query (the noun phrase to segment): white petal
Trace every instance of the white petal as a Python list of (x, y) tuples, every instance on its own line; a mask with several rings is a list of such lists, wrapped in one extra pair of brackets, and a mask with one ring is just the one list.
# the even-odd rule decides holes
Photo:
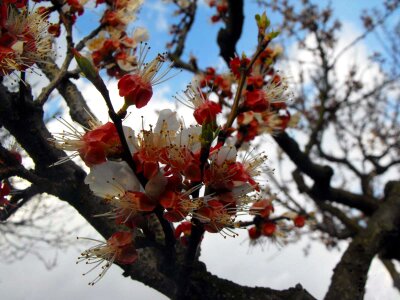
[(180, 127), (180, 123), (177, 118), (176, 113), (169, 109), (165, 109), (161, 111), (160, 111), (158, 120), (156, 126), (154, 130), (155, 133), (159, 133), (163, 130), (164, 131), (168, 130), (171, 131), (177, 131)]
[(216, 161), (217, 165), (221, 165), (226, 161), (236, 161), (237, 152), (235, 147), (231, 146), (224, 146), (220, 148), (220, 149), (217, 153)]
[(126, 72), (130, 72), (134, 70), (135, 68), (129, 61), (125, 60), (117, 60), (117, 63), (120, 68), (124, 71)]
[(239, 182), (242, 184), (238, 184), (240, 185), (234, 187), (231, 192), (234, 198), (238, 198), (247, 194), (254, 191), (254, 186), (251, 185), (246, 182), (247, 183)]
[(101, 197), (108, 197), (121, 196), (127, 191), (140, 191), (140, 183), (135, 175), (130, 168), (126, 162), (120, 162), (108, 161), (102, 164), (93, 166), (85, 179), (85, 183), (89, 185), (94, 194)]
[(255, 118), (254, 113), (255, 112), (250, 111), (248, 112), (243, 113), (243, 118), (244, 116), (242, 123), (242, 124), (247, 125)]
[(131, 154), (133, 154), (136, 152), (137, 152), (138, 145), (137, 144), (137, 139), (136, 139), (134, 130), (129, 127), (125, 126), (123, 126), (124, 135), (129, 147)]
[(202, 128), (199, 126), (193, 126), (191, 127), (182, 129), (179, 135), (177, 135), (176, 139), (176, 144), (179, 146), (185, 146), (193, 152), (195, 152), (201, 148), (201, 144), (200, 139)]

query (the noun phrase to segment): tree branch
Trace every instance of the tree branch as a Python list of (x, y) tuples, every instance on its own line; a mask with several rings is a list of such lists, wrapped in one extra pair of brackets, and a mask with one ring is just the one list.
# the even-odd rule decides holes
[(391, 276), (393, 281), (393, 285), (396, 289), (400, 291), (400, 275), (398, 271), (396, 270), (395, 266), (391, 260), (389, 259), (380, 258), (382, 262)]
[(298, 168), (301, 171), (313, 179), (324, 183), (325, 187), (323, 188), (328, 188), (330, 180), (333, 175), (333, 170), (328, 166), (323, 166), (316, 164), (311, 161), (310, 157), (301, 151), (296, 141), (290, 137), (286, 132), (283, 132), (278, 135), (273, 137), (281, 148), (289, 157), (292, 161)]
[[(90, 127), (88, 122), (89, 118), (88, 112), (92, 116), (94, 116), (91, 111), (82, 95), (75, 85), (69, 80), (62, 80), (57, 84), (57, 89), (61, 95), (65, 100), (69, 108), (71, 117), (74, 121), (88, 128)], [(58, 67), (54, 62), (48, 62), (48, 63), (39, 65), (44, 74), (48, 77), (50, 81), (57, 80), (61, 71)]]
[(33, 185), (22, 191), (20, 191), (10, 199), (10, 205), (7, 206), (7, 209), (1, 210), (0, 211), (0, 222), (2, 222), (6, 221), (25, 204), (35, 196), (39, 194), (40, 192), (38, 187), (34, 185)]
[(235, 56), (236, 50), (236, 45), (241, 35), (244, 21), (243, 6), (244, 5), (243, 0), (228, 0), (228, 16), (225, 22), (226, 28), (221, 28), (218, 34), (217, 40), (220, 50), (220, 54), (227, 64), (229, 65), (230, 60)]
[(281, 148), (289, 157), (299, 170), (310, 177), (314, 180), (314, 186), (307, 192), (312, 194), (313, 199), (334, 201), (340, 203), (359, 209), (367, 214), (371, 214), (379, 206), (379, 202), (375, 199), (367, 196), (354, 194), (343, 190), (331, 187), (330, 185), (333, 174), (333, 170), (331, 167), (319, 165), (311, 161), (310, 156), (301, 151), (296, 141), (287, 135), (288, 134), (284, 132), (274, 137), (275, 140)]
[[(181, 57), (182, 57), (187, 36), (190, 31), (194, 21), (197, 9), (197, 0), (193, 0), (186, 8), (180, 8), (181, 10), (180, 12), (184, 14), (180, 22), (176, 27), (174, 35), (171, 44), (175, 46), (175, 50), (169, 53), (169, 57), (174, 63), (174, 67), (184, 69), (191, 72), (195, 73), (199, 72), (197, 65), (190, 62), (184, 62)], [(176, 2), (175, 4), (179, 6)]]
[(359, 231), (359, 233), (351, 242), (338, 265), (335, 267), (330, 287), (325, 298), (327, 300), (340, 299), (347, 300), (362, 299), (365, 292), (365, 285), (367, 278), (367, 274), (372, 260), (377, 253), (384, 247), (387, 240), (395, 234), (399, 234), (400, 220), (400, 182), (390, 182), (386, 185), (385, 192), (385, 197), (383, 202), (377, 211), (371, 217), (366, 228)]

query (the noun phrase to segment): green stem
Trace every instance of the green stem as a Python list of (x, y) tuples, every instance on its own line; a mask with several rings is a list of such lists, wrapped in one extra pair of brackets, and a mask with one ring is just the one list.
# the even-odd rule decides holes
[[(261, 44), (260, 44), (256, 52), (253, 56), (252, 59), (249, 64), (245, 69), (241, 70), (241, 74), (238, 85), (238, 88), (235, 95), (233, 104), (229, 115), (226, 124), (224, 125), (224, 129), (226, 130), (231, 127), (233, 123), (237, 116), (238, 112), (239, 102), (242, 95), (242, 92), (246, 82), (247, 76), (247, 74), (254, 64), (258, 57), (264, 50), (268, 45), (270, 41), (267, 41)], [(218, 139), (219, 142), (225, 142), (226, 138), (227, 138), (226, 134), (224, 130), (221, 130)]]

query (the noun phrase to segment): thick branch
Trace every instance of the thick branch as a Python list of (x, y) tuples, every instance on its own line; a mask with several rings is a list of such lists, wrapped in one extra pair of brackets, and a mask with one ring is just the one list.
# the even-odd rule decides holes
[(341, 203), (351, 207), (356, 208), (362, 211), (368, 215), (372, 214), (379, 206), (380, 202), (373, 198), (368, 196), (354, 194), (350, 192), (341, 189), (335, 188), (330, 188), (329, 194), (328, 196), (329, 200), (339, 203)]
[(244, 19), (243, 8), (243, 0), (228, 0), (228, 16), (225, 22), (227, 27), (220, 29), (218, 35), (217, 40), (220, 50), (220, 54), (228, 65), (231, 59), (235, 56), (236, 50), (236, 44), (241, 36)]
[(282, 149), (296, 165), (300, 171), (304, 173), (313, 179), (325, 183), (325, 187), (326, 189), (329, 185), (330, 180), (333, 174), (333, 170), (327, 166), (323, 166), (313, 163), (308, 155), (304, 153), (300, 150), (299, 146), (295, 140), (290, 137), (286, 132), (282, 132), (282, 133), (274, 137), (275, 140)]
[(347, 300), (362, 299), (365, 292), (365, 285), (369, 268), (372, 260), (377, 253), (383, 248), (390, 237), (399, 233), (400, 221), (400, 182), (389, 182), (386, 187), (386, 193), (384, 201), (379, 208), (370, 219), (366, 228), (360, 231), (358, 235), (353, 239), (341, 260), (334, 270), (331, 285), (325, 299), (327, 300), (340, 299)]
[[(57, 88), (59, 92), (65, 100), (69, 108), (71, 117), (74, 121), (88, 128), (90, 127), (88, 123), (89, 118), (88, 111), (92, 116), (91, 111), (81, 93), (76, 86), (69, 80), (64, 80), (58, 83)], [(46, 76), (47, 76), (51, 82), (59, 76), (60, 70), (55, 63), (48, 63), (44, 64), (40, 64), (41, 69)]]
[[(292, 299), (305, 300), (314, 298), (298, 284), (295, 288), (291, 288), (287, 290), (278, 291), (267, 288), (257, 287), (250, 287), (242, 286), (226, 279), (222, 279), (208, 272), (202, 262), (198, 262), (195, 266), (191, 276), (189, 279), (189, 286), (190, 294), (188, 297), (193, 300), (200, 299), (255, 299), (277, 300), (282, 299), (288, 300)], [(157, 278), (153, 270), (143, 270), (139, 264), (126, 268), (125, 276), (129, 276), (133, 274), (141, 276), (144, 273), (150, 273), (152, 274), (154, 281), (149, 282), (140, 280), (146, 284), (154, 284), (155, 279), (158, 280), (156, 289), (172, 299), (175, 299), (175, 289), (171, 288), (171, 284), (180, 285), (180, 281), (171, 274), (168, 278)]]
[[(314, 181), (314, 185), (308, 192), (312, 195), (313, 199), (334, 201), (340, 203), (359, 209), (365, 213), (370, 214), (378, 207), (379, 203), (374, 198), (366, 196), (354, 194), (340, 189), (332, 188), (330, 185), (333, 174), (332, 167), (319, 165), (311, 161), (310, 156), (301, 151), (299, 146), (296, 141), (287, 135), (288, 134), (284, 132), (274, 137), (274, 138), (283, 151), (287, 154), (294, 164), (297, 166), (298, 170), (312, 178)], [(304, 193), (305, 186), (302, 188)]]

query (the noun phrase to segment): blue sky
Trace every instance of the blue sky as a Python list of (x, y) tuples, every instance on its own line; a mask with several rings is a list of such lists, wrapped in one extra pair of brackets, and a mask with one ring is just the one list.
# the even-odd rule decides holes
[[(216, 43), (216, 37), (222, 25), (221, 21), (214, 24), (210, 22), (210, 18), (214, 13), (214, 9), (210, 9), (204, 2), (204, 0), (199, 0), (197, 15), (191, 31), (188, 36), (183, 58), (186, 62), (191, 53), (198, 58), (199, 67), (204, 68), (210, 66), (216, 67), (221, 70), (226, 70), (226, 65), (219, 56), (219, 49)], [(137, 20), (129, 29), (132, 30), (138, 26), (146, 27), (150, 34), (150, 38), (149, 43), (152, 47), (151, 54), (161, 53), (166, 51), (166, 44), (172, 39), (168, 32), (171, 24), (177, 23), (178, 19), (173, 13), (176, 6), (159, 0), (145, 0)], [(328, 1), (317, 1), (323, 5), (329, 3), (333, 3), (334, 15), (340, 19), (343, 23), (352, 25), (352, 27), (362, 33), (362, 24), (360, 19), (360, 15), (363, 9), (369, 9), (382, 3), (378, 0), (370, 0), (366, 1), (358, 0), (350, 1), (342, 0)], [(254, 14), (261, 13), (265, 10), (256, 4), (256, 0), (245, 0), (245, 21), (241, 38), (238, 43), (237, 48), (238, 53), (246, 52), (250, 56), (256, 45), (257, 30), (254, 19)], [(87, 9), (84, 16), (78, 19), (77, 28), (76, 32), (78, 36), (84, 36), (92, 30), (94, 24), (99, 20), (103, 7), (99, 6), (97, 10)], [(185, 71), (168, 82), (171, 97), (177, 91), (183, 90), (189, 81), (193, 76)], [(280, 17), (275, 13), (266, 11), (271, 20), (273, 29), (279, 29)], [(376, 39), (372, 34), (366, 41), (366, 45), (376, 48), (377, 44)], [(283, 43), (290, 45), (286, 37), (283, 35), (276, 40), (276, 43)], [(399, 16), (395, 16), (391, 19), (398, 19)]]

